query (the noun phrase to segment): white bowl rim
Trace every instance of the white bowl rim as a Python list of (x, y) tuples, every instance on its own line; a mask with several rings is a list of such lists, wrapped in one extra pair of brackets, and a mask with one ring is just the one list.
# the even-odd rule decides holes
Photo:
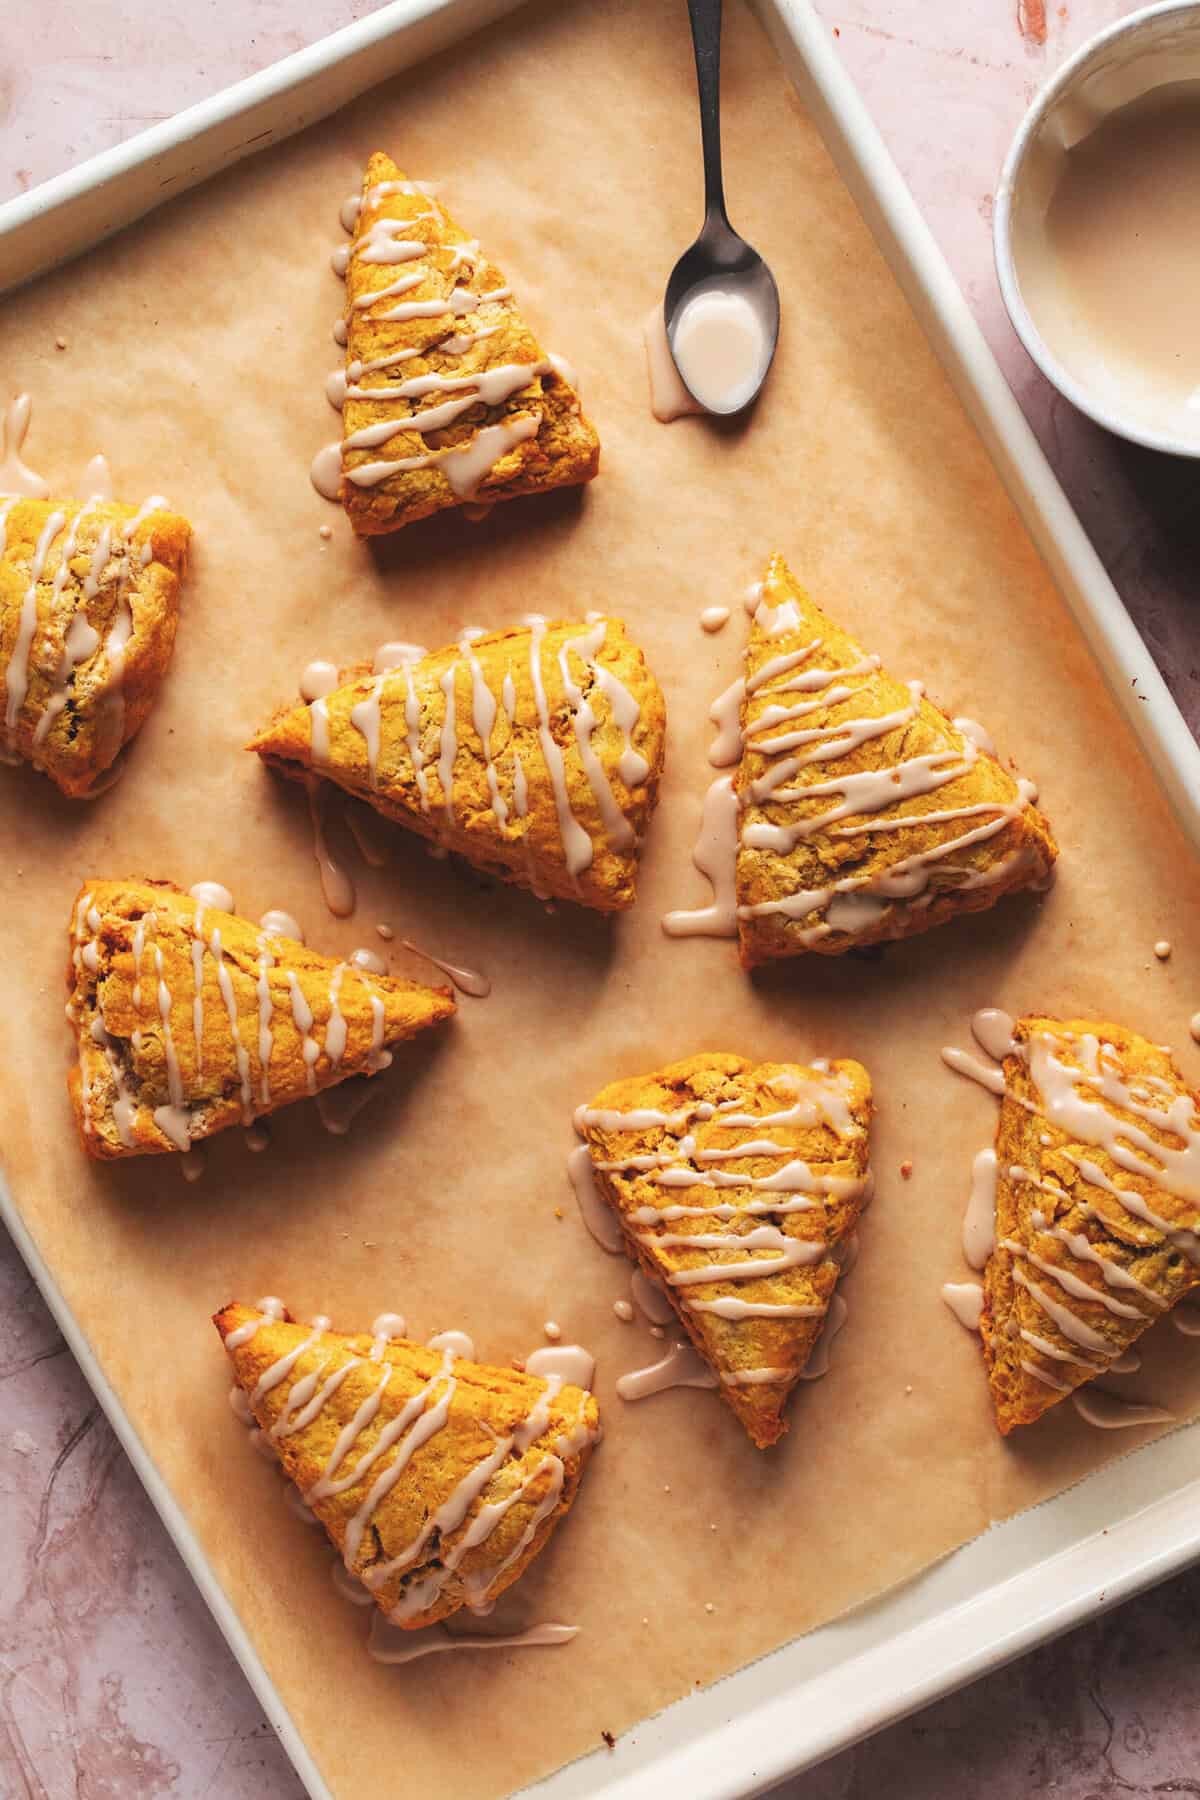
[(1012, 249), (1012, 196), (1024, 162), (1034, 138), (1066, 87), (1099, 50), (1156, 18), (1191, 14), (1200, 22), (1200, 0), (1159, 0), (1103, 27), (1085, 43), (1047, 80), (1028, 108), (1011, 143), (1002, 168), (993, 217), (993, 252), (997, 276), (1008, 316), (1022, 344), (1042, 373), (1079, 411), (1115, 435), (1152, 450), (1192, 459), (1200, 459), (1200, 438), (1186, 442), (1166, 432), (1156, 432), (1139, 423), (1126, 421), (1095, 398), (1063, 365), (1042, 336), (1025, 301), (1017, 274)]

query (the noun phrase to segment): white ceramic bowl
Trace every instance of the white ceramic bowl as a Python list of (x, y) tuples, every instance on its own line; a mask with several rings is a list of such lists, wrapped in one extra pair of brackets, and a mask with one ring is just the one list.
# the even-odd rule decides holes
[(1121, 371), (1063, 323), (1068, 302), (1053, 274), (1053, 261), (1047, 241), (1046, 214), (1068, 152), (1114, 112), (1167, 83), (1200, 80), (1200, 0), (1168, 0), (1135, 13), (1105, 29), (1080, 49), (1041, 90), (1020, 126), (1003, 167), (994, 212), (994, 251), (1000, 286), (1010, 318), (1027, 351), (1048, 379), (1079, 409), (1106, 428), (1134, 442), (1168, 453), (1200, 459), (1200, 409), (1193, 432), (1177, 418), (1168, 423), (1132, 373)]

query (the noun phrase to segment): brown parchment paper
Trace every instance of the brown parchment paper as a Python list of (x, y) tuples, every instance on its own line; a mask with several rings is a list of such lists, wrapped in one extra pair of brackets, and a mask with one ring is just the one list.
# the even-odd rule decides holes
[[(36, 396), (30, 458), (66, 486), (102, 446), (126, 498), (161, 489), (196, 524), (195, 554), (172, 672), (120, 785), (93, 806), (72, 807), (29, 773), (0, 771), (4, 1167), (35, 1238), (336, 1794), (498, 1796), (924, 1566), (985, 1527), (1129, 1449), (1133, 1434), (1092, 1432), (1066, 1407), (1006, 1445), (994, 1434), (977, 1347), (941, 1306), (939, 1283), (960, 1273), (959, 1230), (972, 1153), (992, 1135), (995, 1103), (938, 1063), (977, 1006), (1109, 1014), (1175, 1046), (1195, 1076), (1186, 1022), (1200, 991), (1195, 862), (949, 387), (754, 20), (734, 5), (725, 32), (725, 137), (731, 214), (776, 268), (785, 312), (778, 362), (755, 416), (731, 427), (650, 418), (639, 326), (699, 220), (700, 180), (691, 52), (681, 5), (535, 6), (152, 218), (0, 308), (3, 382)], [(813, 958), (750, 982), (728, 943), (667, 941), (660, 914), (705, 898), (689, 859), (709, 770), (708, 703), (737, 671), (745, 631), (738, 601), (774, 547), (865, 640), (954, 709), (979, 717), (1040, 787), (1063, 848), (1057, 886), (867, 960)], [(350, 1330), (395, 1307), (419, 1334), (460, 1326), (495, 1360), (532, 1350), (548, 1317), (596, 1352), (606, 1433), (570, 1520), (504, 1605), (505, 1620), (562, 1619), (583, 1627), (569, 1650), (447, 1657), (392, 1670), (367, 1660), (363, 1617), (333, 1592), (323, 1538), (295, 1520), (225, 1404), (229, 1376), (208, 1317), (224, 1301), (271, 1291)], [(665, 686), (669, 764), (633, 913), (612, 922), (498, 888), (397, 834), (390, 867), (358, 871), (358, 914), (339, 924), (322, 905), (300, 790), (277, 785), (240, 746), (314, 655), (354, 660), (390, 636), (443, 644), (465, 623), (495, 627), (530, 609), (578, 615), (595, 606), (624, 614)], [(857, 1055), (877, 1083), (877, 1188), (829, 1377), (796, 1391), (787, 1441), (759, 1454), (713, 1395), (684, 1391), (626, 1407), (613, 1380), (659, 1352), (644, 1328), (615, 1319), (627, 1272), (585, 1235), (564, 1178), (572, 1108), (605, 1082), (706, 1047), (770, 1058)], [(247, 915), (286, 905), (327, 951), (374, 942), (377, 921), (491, 973), (495, 993), (404, 1054), (346, 1141), (329, 1137), (308, 1105), (277, 1117), (270, 1154), (250, 1157), (238, 1131), (212, 1143), (205, 1179), (186, 1185), (174, 1157), (101, 1168), (80, 1154), (66, 1101), (63, 978), (68, 903), (83, 876), (137, 874), (226, 881)], [(321, 393), (341, 293), (328, 268), (339, 202), (376, 145), (441, 187), (450, 210), (484, 238), (550, 343), (575, 362), (604, 444), (601, 476), (587, 492), (505, 505), (477, 526), (446, 517), (364, 549), (308, 486), (308, 460), (337, 424)], [(1200, 1353), (1167, 1326), (1147, 1338), (1144, 1372), (1124, 1385), (1189, 1417), (1200, 1407)], [(736, 608), (722, 636), (703, 636), (697, 615), (714, 602)]]

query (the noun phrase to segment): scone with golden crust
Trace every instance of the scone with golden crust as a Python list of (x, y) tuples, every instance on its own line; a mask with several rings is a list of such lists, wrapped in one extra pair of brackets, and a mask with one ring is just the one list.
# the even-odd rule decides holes
[(468, 1341), (451, 1332), (425, 1346), (400, 1337), (344, 1334), (292, 1322), (275, 1301), (255, 1307), (231, 1303), (213, 1317), (251, 1414), (352, 1573), (361, 1579), (390, 1621), (409, 1630), (433, 1624), (464, 1606), (484, 1612), (538, 1554), (573, 1503), (589, 1452), (600, 1436), (598, 1407), (591, 1393), (559, 1380), (476, 1363)]
[(72, 912), (68, 1015), (78, 1041), (78, 1060), (67, 1077), (84, 1149), (99, 1159), (190, 1149), (191, 1142), (268, 1113), (354, 1076), (374, 1074), (392, 1061), (389, 1048), (455, 1012), (450, 991), (366, 971), (265, 931), (244, 919), (202, 904), (168, 882), (95, 880), (84, 884)]
[(1005, 1088), (998, 1125), (995, 1245), (985, 1270), (981, 1335), (998, 1428), (1003, 1434), (1033, 1421), (1080, 1386), (1103, 1374), (1161, 1316), (1200, 1284), (1200, 1102), (1177, 1071), (1169, 1051), (1112, 1022), (1028, 1017), (1018, 1022), (1004, 1067)]
[(102, 500), (0, 498), (0, 760), (28, 760), (71, 798), (89, 798), (146, 719), (171, 658), (191, 527), (158, 499), (139, 508)]
[(576, 1115), (599, 1185), (619, 1217), (627, 1253), (665, 1291), (692, 1343), (720, 1377), (720, 1393), (760, 1449), (773, 1443), (788, 1429), (782, 1410), (821, 1333), (850, 1236), (870, 1193), (868, 1132), (872, 1108), (870, 1079), (858, 1062), (756, 1065), (736, 1055), (707, 1053), (607, 1087)]
[(524, 320), (503, 274), (434, 199), (406, 180), (389, 156), (377, 152), (368, 162), (347, 275), (347, 348), (341, 498), (352, 526), (360, 537), (388, 532), (465, 501), (486, 504), (589, 480), (598, 472), (599, 443), (562, 361), (546, 353)]
[(473, 864), (544, 897), (554, 895), (604, 911), (628, 907), (634, 901), (639, 847), (654, 806), (665, 753), (665, 706), (658, 684), (618, 619), (590, 623), (538, 621), (496, 632), (464, 635), (460, 642), (378, 674), (360, 674), (323, 699), (280, 712), (248, 746), (280, 773), (297, 780), (319, 773), (400, 824), (466, 857)]
[(745, 967), (811, 951), (830, 954), (927, 930), (964, 912), (988, 908), (1005, 894), (1046, 880), (1058, 851), (1048, 824), (1034, 804), (1036, 789), (1011, 775), (991, 752), (925, 697), (920, 682), (899, 682), (809, 598), (778, 555), (770, 561), (749, 641), (742, 715), (743, 752), (735, 783), (741, 809), (736, 882), (740, 951)]

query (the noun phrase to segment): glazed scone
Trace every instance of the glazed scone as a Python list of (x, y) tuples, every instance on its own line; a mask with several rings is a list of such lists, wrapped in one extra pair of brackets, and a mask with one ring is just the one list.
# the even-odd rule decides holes
[(340, 495), (351, 524), (360, 537), (388, 532), (465, 501), (483, 505), (590, 480), (598, 470), (599, 445), (564, 362), (546, 353), (521, 315), (505, 277), (435, 199), (407, 180), (388, 156), (376, 152), (367, 165), (347, 273), (347, 345)]
[(463, 1607), (484, 1612), (540, 1552), (574, 1500), (583, 1469), (600, 1432), (597, 1403), (589, 1391), (546, 1377), (476, 1363), (470, 1342), (454, 1331), (423, 1345), (387, 1333), (404, 1322), (385, 1315), (369, 1333), (353, 1336), (293, 1322), (276, 1301), (253, 1307), (231, 1303), (214, 1317), (248, 1410), (353, 1575), (362, 1580), (389, 1621), (409, 1630), (431, 1625)]
[(920, 682), (899, 682), (809, 598), (778, 555), (769, 564), (747, 651), (742, 754), (734, 785), (740, 805), (736, 890), (740, 954), (746, 967), (811, 951), (831, 954), (924, 931), (964, 912), (989, 908), (1006, 893), (1046, 881), (1058, 851), (1048, 824), (1035, 805), (1035, 788), (1006, 771), (976, 730), (965, 730), (925, 697)]
[(772, 1444), (788, 1429), (782, 1410), (823, 1329), (851, 1234), (871, 1191), (867, 1136), (872, 1108), (870, 1079), (858, 1062), (754, 1065), (739, 1056), (713, 1053), (694, 1056), (652, 1074), (615, 1082), (576, 1115), (601, 1190), (618, 1215), (628, 1256), (663, 1288), (691, 1342), (719, 1376), (721, 1394), (759, 1448)]
[(95, 880), (84, 884), (72, 911), (68, 1015), (78, 1041), (78, 1059), (67, 1077), (84, 1149), (100, 1159), (188, 1150), (194, 1141), (256, 1118), (355, 1076), (372, 1075), (390, 1064), (390, 1048), (454, 1013), (450, 992), (367, 972), (197, 901), (168, 882)]
[(658, 684), (618, 619), (593, 622), (542, 622), (474, 636), (378, 674), (360, 674), (324, 698), (281, 711), (248, 746), (281, 774), (298, 780), (317, 773), (409, 829), (461, 854), (477, 866), (540, 895), (571, 899), (603, 912), (628, 907), (634, 901), (639, 847), (655, 803), (665, 753), (665, 706)]
[(191, 527), (156, 498), (139, 508), (102, 500), (43, 500), (0, 496), (0, 699), (0, 760), (29, 760), (71, 798), (92, 795), (149, 713), (171, 658)]
[(1200, 1102), (1183, 1080), (1167, 1050), (1111, 1022), (1030, 1017), (1018, 1021), (1004, 1066), (1005, 1087), (998, 1124), (995, 1244), (985, 1269), (982, 1341), (997, 1424), (1002, 1434), (1033, 1421), (1076, 1389), (1104, 1374), (1150, 1325), (1200, 1284)]

